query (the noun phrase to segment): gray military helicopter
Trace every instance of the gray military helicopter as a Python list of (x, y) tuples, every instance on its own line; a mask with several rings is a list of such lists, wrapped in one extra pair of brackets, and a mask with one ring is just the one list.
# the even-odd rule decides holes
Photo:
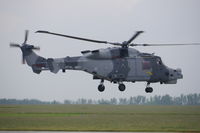
[(51, 72), (56, 73), (61, 69), (63, 73), (66, 70), (80, 70), (84, 71), (93, 75), (93, 79), (99, 79), (100, 83), (97, 89), (101, 92), (105, 91), (104, 80), (107, 80), (113, 83), (117, 83), (120, 91), (124, 91), (126, 87), (125, 88), (124, 82), (135, 82), (139, 81), (148, 82), (145, 89), (146, 93), (152, 93), (154, 88), (150, 87), (150, 83), (160, 82), (160, 84), (176, 84), (178, 79), (182, 79), (183, 77), (181, 69), (174, 69), (170, 68), (163, 64), (161, 57), (151, 54), (147, 53), (143, 53), (133, 48), (128, 47), (143, 46), (156, 46), (193, 45), (200, 45), (199, 43), (183, 44), (140, 44), (130, 43), (144, 31), (138, 31), (127, 41), (120, 43), (109, 42), (89, 39), (72, 36), (66, 35), (45, 31), (36, 31), (36, 33), (42, 33), (60, 36), (75, 39), (97, 43), (110, 44), (116, 46), (116, 47), (102, 49), (81, 51), (82, 56), (58, 58), (45, 58), (37, 55), (33, 50), (38, 50), (41, 48), (28, 44), (27, 45), (28, 33), (27, 29), (25, 33), (25, 38), (24, 42), (20, 45), (15, 43), (10, 43), (10, 47), (17, 47), (21, 49), (22, 53), (22, 62), (24, 65), (25, 61), (32, 69), (34, 73), (40, 74), (41, 71), (46, 70), (50, 70)]

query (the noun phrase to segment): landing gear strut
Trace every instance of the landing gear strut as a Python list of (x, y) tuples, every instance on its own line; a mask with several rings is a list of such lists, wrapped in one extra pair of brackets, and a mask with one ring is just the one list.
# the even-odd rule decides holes
[(105, 87), (103, 83), (104, 83), (104, 79), (101, 79), (100, 86), (99, 84), (98, 89), (101, 93), (102, 92), (105, 90)]
[(150, 83), (148, 81), (147, 86), (145, 89), (145, 92), (148, 93), (152, 93), (153, 92), (153, 88), (151, 86), (150, 88)]
[(119, 86), (118, 87), (120, 91), (124, 91), (126, 88), (124, 84), (123, 83), (119, 83)]

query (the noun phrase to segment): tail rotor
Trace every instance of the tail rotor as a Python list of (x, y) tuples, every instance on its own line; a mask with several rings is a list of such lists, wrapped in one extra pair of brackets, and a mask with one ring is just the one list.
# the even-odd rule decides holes
[(27, 44), (28, 37), (29, 31), (27, 30), (25, 30), (25, 37), (24, 41), (21, 45), (16, 43), (10, 43), (10, 47), (13, 48), (20, 48), (22, 52), (22, 64), (25, 64), (25, 58), (26, 54), (32, 50), (40, 50), (40, 47), (38, 47), (31, 45)]

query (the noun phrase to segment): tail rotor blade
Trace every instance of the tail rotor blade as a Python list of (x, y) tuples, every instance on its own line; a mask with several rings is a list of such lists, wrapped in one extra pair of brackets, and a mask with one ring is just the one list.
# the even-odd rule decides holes
[(20, 45), (15, 43), (10, 43), (10, 47), (19, 47), (20, 49)]
[(25, 37), (24, 44), (26, 44), (28, 37), (29, 31), (27, 29), (25, 32)]
[(25, 58), (23, 54), (22, 55), (22, 64), (25, 64)]

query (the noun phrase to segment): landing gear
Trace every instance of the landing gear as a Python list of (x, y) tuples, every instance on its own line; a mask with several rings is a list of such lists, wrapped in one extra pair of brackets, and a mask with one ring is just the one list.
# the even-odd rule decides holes
[(119, 86), (118, 87), (120, 91), (124, 91), (126, 88), (124, 84), (123, 83), (119, 83)]
[(98, 87), (98, 89), (101, 93), (102, 92), (105, 90), (105, 86), (102, 84), (101, 83)]
[(101, 93), (102, 92), (105, 90), (105, 86), (103, 85), (104, 81), (104, 79), (101, 79), (100, 86), (99, 84), (98, 89)]
[(145, 92), (148, 93), (152, 93), (153, 92), (153, 88), (151, 86), (150, 88), (150, 83), (148, 81), (147, 86), (145, 89)]
[[(104, 83), (104, 79), (101, 79), (101, 81), (98, 87), (98, 91), (101, 92), (103, 92), (105, 89)], [(121, 92), (124, 91), (125, 91), (126, 87), (122, 82), (115, 82), (119, 84), (119, 86), (118, 87)]]
[(148, 93), (152, 93), (153, 92), (153, 88), (151, 87), (146, 87), (145, 92)]

